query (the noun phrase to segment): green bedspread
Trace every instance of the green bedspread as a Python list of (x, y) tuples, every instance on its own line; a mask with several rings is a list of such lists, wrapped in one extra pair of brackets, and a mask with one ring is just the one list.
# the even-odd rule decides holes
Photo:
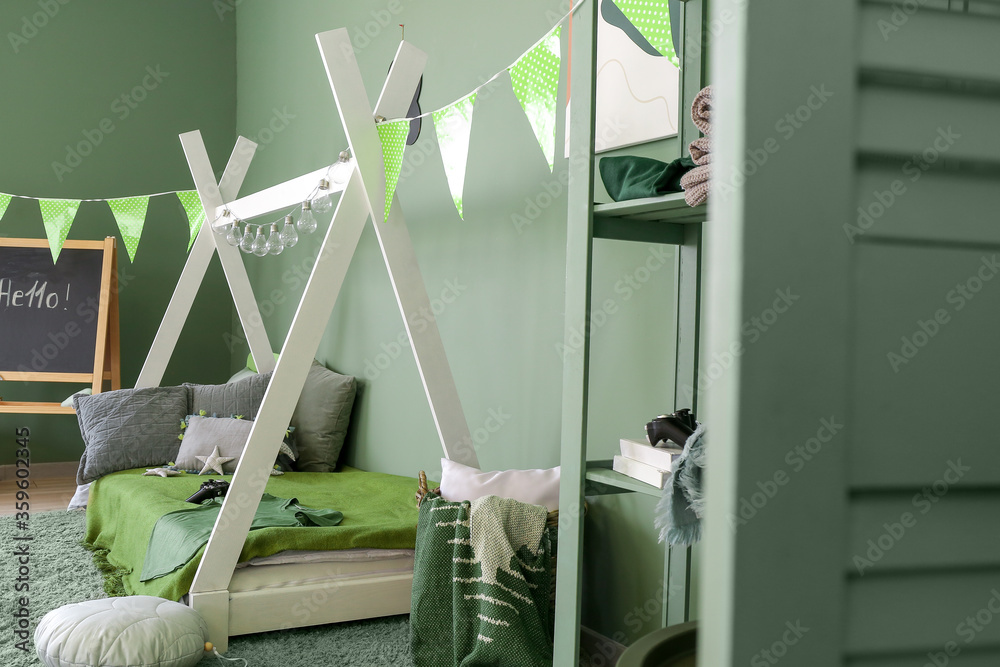
[[(240, 556), (240, 561), (271, 555), (286, 550), (336, 550), (354, 548), (414, 548), (418, 513), (414, 501), (417, 479), (346, 468), (338, 473), (290, 473), (269, 478), (266, 491), (274, 496), (297, 499), (304, 507), (337, 509), (345, 515), (340, 525), (329, 527), (264, 528), (250, 532)], [(201, 558), (202, 550), (184, 567), (166, 576), (143, 583), (139, 581), (149, 539), (156, 522), (162, 515), (188, 506), (185, 500), (208, 479), (232, 479), (232, 475), (161, 477), (142, 476), (143, 468), (106, 475), (92, 485), (88, 502), (85, 544), (105, 557), (109, 565), (121, 572), (125, 594), (148, 595), (177, 600), (188, 592)]]

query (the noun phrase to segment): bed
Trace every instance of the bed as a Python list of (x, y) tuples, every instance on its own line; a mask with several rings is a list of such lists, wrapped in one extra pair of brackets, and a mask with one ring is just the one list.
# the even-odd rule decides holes
[[(370, 473), (347, 467), (336, 473), (291, 473), (269, 479), (266, 492), (278, 497), (298, 499), (306, 507), (339, 509), (345, 517), (338, 527), (265, 528), (249, 532), (229, 587), (229, 636), (388, 615), (409, 613), (413, 572), (413, 551), (418, 513), (414, 501), (417, 479), (379, 473)], [(231, 475), (160, 477), (142, 476), (143, 468), (108, 474), (91, 485), (85, 542), (104, 571), (110, 591), (130, 595), (151, 595), (185, 602), (204, 550), (177, 572), (149, 581), (138, 581), (152, 528), (161, 515), (190, 505), (184, 500), (208, 479), (231, 479)], [(275, 609), (283, 610), (284, 618), (274, 618)]]

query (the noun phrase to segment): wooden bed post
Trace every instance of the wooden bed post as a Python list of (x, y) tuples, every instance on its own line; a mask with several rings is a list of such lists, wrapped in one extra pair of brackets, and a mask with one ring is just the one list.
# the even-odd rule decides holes
[(257, 145), (242, 136), (238, 138), (220, 183), (216, 185), (214, 173), (200, 131), (196, 130), (179, 135), (204, 210), (205, 220), (195, 240), (137, 381), (136, 388), (158, 386), (170, 359), (213, 255), (218, 252), (235, 303), (242, 327), (258, 370), (264, 373), (275, 367), (271, 348), (247, 274), (238, 248), (231, 247), (211, 231), (211, 223), (220, 207), (236, 198), (256, 149)]
[[(409, 328), (409, 315), (431, 306), (401, 210), (397, 201), (386, 222), (382, 221), (385, 187), (382, 154), (374, 117), (395, 118), (405, 116), (427, 59), (425, 54), (406, 42), (401, 43), (374, 113), (371, 109), (346, 28), (316, 35), (356, 165), (343, 192), (283, 346), (267, 390), (190, 590), (190, 603), (208, 622), (211, 640), (222, 652), (228, 648), (230, 581), (281, 442), (337, 298), (367, 219), (372, 218), (421, 376), (446, 457), (478, 467), (478, 461), (437, 326), (433, 321), (422, 333)], [(239, 210), (244, 216), (260, 215), (284, 205), (302, 186), (302, 177), (233, 203), (256, 203), (252, 211)]]

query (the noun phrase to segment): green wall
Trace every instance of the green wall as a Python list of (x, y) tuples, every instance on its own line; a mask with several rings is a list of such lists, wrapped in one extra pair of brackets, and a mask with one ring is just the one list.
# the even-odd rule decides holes
[[(201, 0), (80, 2), (7, 0), (0, 5), (0, 87), (5, 97), (2, 139), (4, 160), (0, 161), (0, 192), (50, 197), (103, 198), (193, 188), (177, 134), (200, 128), (216, 166), (221, 168), (232, 146), (236, 109), (235, 80), (236, 27), (231, 13), (220, 19), (210, 3)], [(123, 385), (132, 387), (186, 258), (187, 222), (175, 197), (151, 199), (144, 236), (133, 266), (119, 241)], [(163, 382), (225, 380), (229, 356), (221, 335), (230, 327), (231, 302), (220, 267), (214, 261)], [(83, 448), (74, 416), (0, 415), (0, 434), (12, 436), (15, 427), (29, 426), (32, 433), (32, 457), (35, 462), (76, 460)], [(0, 237), (45, 237), (36, 202), (15, 199), (0, 223)], [(118, 233), (113, 217), (104, 203), (83, 203), (69, 239), (100, 239)], [(9, 400), (61, 400), (80, 387), (0, 382), (0, 395)], [(130, 106), (118, 98), (144, 82), (148, 66), (163, 73), (158, 84), (150, 77), (145, 99)], [(52, 164), (67, 162), (67, 148), (89, 140), (93, 150), (69, 172)], [(106, 117), (115, 126), (112, 132), (101, 135), (93, 132)], [(1, 447), (0, 463), (12, 463), (13, 448)]]
[[(417, 145), (408, 148), (398, 192), (432, 301), (451, 288), (458, 295), (437, 317), (471, 430), (479, 435), (482, 469), (545, 467), (558, 464), (562, 367), (556, 346), (563, 338), (565, 239), (565, 195), (558, 193), (567, 164), (559, 157), (551, 175), (505, 75), (479, 95), (473, 124), (465, 194), (465, 222), (459, 219), (450, 198), (431, 123), (426, 123)], [(398, 23), (406, 24), (406, 38), (429, 53), (421, 102), (427, 112), (457, 99), (514, 60), (566, 11), (558, 2), (511, 2), (501, 11), (474, 3), (393, 1), (352, 3), (311, 0), (291, 3), (245, 0), (237, 6), (238, 132), (262, 143), (243, 187), (248, 193), (331, 163), (347, 144), (313, 37), (314, 33), (346, 26), (352, 35), (370, 100), (374, 103), (400, 38)], [(441, 451), (375, 236), (365, 230), (317, 357), (329, 366), (360, 378), (360, 389), (344, 459), (362, 468), (413, 476), (421, 468), (437, 476)], [(611, 458), (622, 435), (641, 437), (648, 417), (672, 407), (674, 267), (671, 254), (641, 289), (627, 293), (618, 283), (644, 263), (652, 251), (645, 245), (605, 242), (595, 248), (595, 307), (614, 300), (613, 312), (593, 330), (591, 458)], [(589, 515), (586, 625), (627, 643), (659, 625), (659, 609), (636, 616), (633, 608), (659, 596), (663, 554), (653, 537), (650, 498), (595, 499)], [(273, 345), (279, 349), (302, 290), (301, 272), (306, 270), (330, 218), (326, 215), (318, 232), (281, 256), (246, 260)], [(503, 424), (492, 434), (484, 429), (490, 414), (501, 414)], [(242, 366), (247, 347), (234, 348), (233, 369)], [(561, 113), (556, 146), (563, 146)]]

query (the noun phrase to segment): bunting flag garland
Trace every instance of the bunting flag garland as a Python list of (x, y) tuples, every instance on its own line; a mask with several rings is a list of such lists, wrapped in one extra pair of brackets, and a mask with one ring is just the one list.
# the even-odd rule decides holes
[(12, 200), (12, 196), (10, 195), (0, 193), (0, 218), (2, 218)]
[(196, 238), (205, 219), (205, 215), (203, 206), (196, 190), (190, 191), (180, 191), (176, 193), (187, 215), (189, 223), (189, 237), (188, 250), (189, 252)]
[[(385, 120), (375, 123), (382, 147), (386, 191), (383, 214), (388, 218), (398, 182), (411, 121), (428, 116), (432, 117), (450, 192), (460, 218), (464, 219), (464, 188), (473, 116), (478, 91), (490, 84), (507, 72), (514, 92), (524, 112), (551, 171), (554, 167), (557, 97), (561, 59), (561, 23), (581, 5), (584, 0), (578, 0), (551, 30), (508, 67), (499, 71), (462, 98), (439, 110), (405, 118)], [(57, 261), (82, 201), (106, 201), (115, 219), (130, 260), (134, 261), (144, 227), (150, 197), (175, 194), (186, 213), (189, 231), (189, 252), (207, 217), (196, 189), (110, 199), (47, 199), (22, 195), (0, 193), (0, 219), (4, 215), (13, 197), (38, 201), (53, 260)], [(666, 0), (614, 0), (624, 14), (657, 50), (676, 62), (668, 23), (663, 19)]]
[(130, 262), (134, 262), (135, 255), (142, 233), (149, 201), (149, 197), (141, 196), (131, 198), (111, 199), (107, 202), (115, 218), (129, 257)]
[(81, 200), (51, 199), (38, 199), (44, 226), (54, 263), (56, 263), (64, 243), (67, 237), (80, 205)]
[(668, 0), (614, 0), (614, 3), (649, 43), (655, 49), (679, 68), (679, 60), (674, 49), (669, 16)]
[(377, 124), (378, 133), (381, 140), (386, 184), (385, 207), (384, 219), (387, 221), (402, 165), (402, 161), (410, 125), (409, 119), (389, 122), (384, 122)]
[(474, 93), (446, 108), (433, 112), (433, 119), (442, 159), (450, 191), (459, 215), (463, 220), (463, 196), (474, 105), (478, 93)]
[(529, 121), (551, 171), (554, 166), (554, 161), (556, 126), (556, 100), (559, 80), (560, 62), (560, 40), (561, 26), (557, 26), (533, 48), (520, 57), (508, 70), (513, 89)]

